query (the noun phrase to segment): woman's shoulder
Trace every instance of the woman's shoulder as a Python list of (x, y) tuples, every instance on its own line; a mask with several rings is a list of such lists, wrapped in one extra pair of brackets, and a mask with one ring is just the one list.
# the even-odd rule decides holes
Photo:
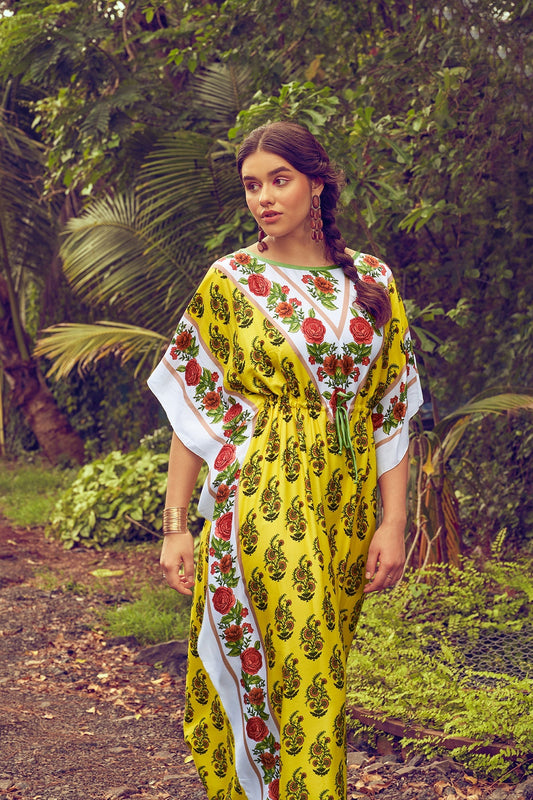
[(246, 266), (251, 263), (253, 256), (248, 252), (248, 248), (241, 248), (219, 257), (210, 265), (210, 270), (217, 270), (234, 269), (239, 266)]
[(372, 281), (376, 281), (387, 284), (391, 281), (393, 277), (391, 269), (385, 262), (373, 255), (358, 251), (354, 251), (346, 248), (346, 252), (353, 258), (355, 267), (363, 280)]

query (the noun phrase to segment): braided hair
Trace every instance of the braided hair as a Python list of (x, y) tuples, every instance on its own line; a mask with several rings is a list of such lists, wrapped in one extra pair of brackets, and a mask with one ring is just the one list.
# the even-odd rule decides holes
[(360, 278), (352, 257), (346, 251), (346, 243), (336, 224), (335, 214), (340, 194), (342, 175), (332, 164), (324, 148), (307, 129), (298, 124), (289, 122), (275, 122), (256, 128), (246, 137), (238, 151), (237, 164), (240, 177), (245, 159), (257, 151), (262, 150), (278, 155), (283, 158), (297, 170), (311, 178), (320, 179), (324, 184), (320, 198), (322, 215), (324, 240), (329, 259), (341, 268), (356, 286), (358, 304), (373, 317), (378, 326), (382, 326), (390, 319), (391, 313), (390, 299), (387, 290), (379, 284), (366, 283)]

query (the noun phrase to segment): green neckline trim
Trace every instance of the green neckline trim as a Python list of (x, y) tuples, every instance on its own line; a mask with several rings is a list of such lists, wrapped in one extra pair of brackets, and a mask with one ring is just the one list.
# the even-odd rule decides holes
[(260, 260), (272, 265), (279, 266), (291, 269), (306, 271), (323, 271), (327, 270), (340, 269), (338, 264), (315, 267), (296, 265), (286, 263), (273, 260), (267, 257), (259, 256), (254, 253), (251, 253), (247, 248), (243, 248), (244, 252), (256, 259)]

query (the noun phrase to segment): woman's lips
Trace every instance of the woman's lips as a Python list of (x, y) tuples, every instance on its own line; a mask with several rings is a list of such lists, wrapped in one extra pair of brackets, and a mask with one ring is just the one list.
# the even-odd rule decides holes
[(281, 217), (281, 213), (277, 212), (267, 212), (261, 216), (261, 222), (265, 224), (270, 223), (272, 223), (276, 221)]

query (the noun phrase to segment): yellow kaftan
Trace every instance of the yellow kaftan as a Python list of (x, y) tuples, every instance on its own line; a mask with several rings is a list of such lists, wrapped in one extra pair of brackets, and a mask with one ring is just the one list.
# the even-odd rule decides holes
[[(287, 800), (345, 800), (346, 789), (345, 716), (345, 664), (362, 603), (366, 555), (375, 527), (377, 477), (400, 462), (408, 447), (408, 421), (421, 404), (421, 391), (403, 307), (389, 269), (372, 256), (357, 255), (355, 263), (364, 280), (380, 282), (389, 288), (393, 317), (382, 330), (355, 303), (355, 287), (339, 267), (308, 269), (276, 263), (243, 250), (218, 260), (207, 273), (180, 322), (169, 349), (148, 383), (164, 405), (174, 430), (185, 445), (205, 459), (210, 467), (200, 506), (208, 521), (204, 529), (193, 602), (184, 731), (210, 799)], [(347, 410), (356, 466), (348, 448), (339, 450), (334, 411), (341, 401)]]

